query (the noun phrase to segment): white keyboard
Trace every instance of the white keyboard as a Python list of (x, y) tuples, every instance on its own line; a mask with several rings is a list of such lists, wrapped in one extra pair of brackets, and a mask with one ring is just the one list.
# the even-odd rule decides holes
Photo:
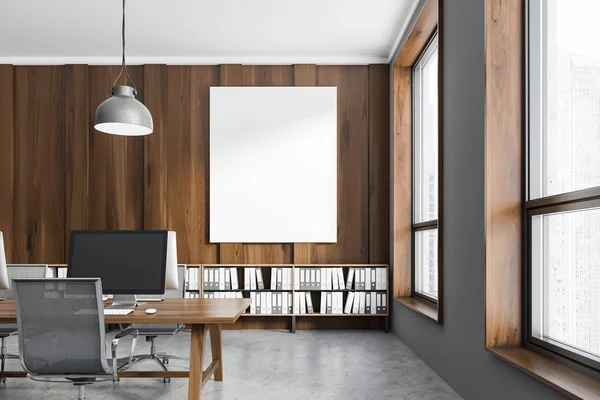
[(104, 309), (104, 315), (127, 315), (133, 312), (135, 310), (131, 309)]

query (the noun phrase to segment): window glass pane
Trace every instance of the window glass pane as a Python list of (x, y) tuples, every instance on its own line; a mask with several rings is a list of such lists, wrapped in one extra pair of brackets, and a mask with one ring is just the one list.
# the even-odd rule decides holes
[(600, 48), (597, 44), (600, 28), (596, 18), (600, 12), (600, 2), (587, 0), (532, 0), (530, 12), (530, 164), (531, 177), (530, 198), (538, 198), (592, 187), (600, 185)]
[(438, 293), (438, 272), (437, 263), (438, 259), (437, 255), (438, 251), (438, 229), (431, 229), (433, 230), (415, 231), (415, 291), (437, 299)]
[(579, 353), (588, 358), (600, 357), (600, 209), (589, 209), (580, 211), (534, 216), (532, 223), (532, 265), (532, 335), (537, 338)]
[(413, 93), (414, 117), (413, 149), (414, 193), (414, 219), (416, 223), (428, 221), (437, 219), (438, 155), (438, 46), (436, 37), (427, 48), (422, 57), (414, 68), (413, 73), (414, 88)]

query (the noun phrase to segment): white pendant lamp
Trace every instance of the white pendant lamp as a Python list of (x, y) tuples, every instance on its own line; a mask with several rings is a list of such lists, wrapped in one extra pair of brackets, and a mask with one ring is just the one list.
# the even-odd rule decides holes
[[(151, 134), (153, 131), (153, 122), (151, 114), (144, 104), (135, 99), (137, 92), (135, 85), (129, 75), (127, 69), (125, 58), (125, 0), (123, 0), (122, 39), (122, 66), (119, 74), (112, 86), (112, 96), (99, 105), (95, 114), (95, 129), (109, 134), (129, 136), (139, 136)], [(124, 71), (128, 80), (132, 86), (115, 85)]]

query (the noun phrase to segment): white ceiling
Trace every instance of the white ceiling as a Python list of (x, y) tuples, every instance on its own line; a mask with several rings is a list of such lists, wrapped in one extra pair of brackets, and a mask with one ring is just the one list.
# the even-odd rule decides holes
[[(311, 63), (357, 64), (388, 62), (419, 0), (127, 0), (127, 49), (128, 63), (211, 64), (225, 63), (270, 64)], [(102, 64), (120, 62), (121, 0), (0, 0), (0, 64), (52, 64), (75, 63)]]

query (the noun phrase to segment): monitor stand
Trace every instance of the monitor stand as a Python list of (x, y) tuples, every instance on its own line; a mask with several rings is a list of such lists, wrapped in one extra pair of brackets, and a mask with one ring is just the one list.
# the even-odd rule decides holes
[(134, 309), (137, 304), (136, 295), (114, 295), (113, 300), (111, 305), (105, 308), (114, 309)]

